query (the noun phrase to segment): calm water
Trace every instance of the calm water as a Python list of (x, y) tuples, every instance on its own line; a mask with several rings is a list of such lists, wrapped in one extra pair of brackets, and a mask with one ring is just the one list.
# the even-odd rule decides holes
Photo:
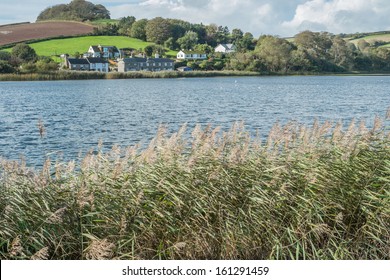
[[(145, 143), (154, 136), (159, 124), (167, 124), (171, 131), (175, 131), (182, 124), (187, 122), (190, 128), (196, 123), (218, 125), (228, 129), (234, 121), (244, 121), (249, 130), (259, 129), (265, 136), (275, 121), (295, 120), (301, 123), (312, 123), (314, 118), (348, 122), (353, 117), (364, 119), (371, 124), (375, 115), (384, 116), (390, 103), (390, 77), (383, 76), (373, 77), (345, 77), (270, 77), (218, 78), (115, 80), (36, 82), (0, 82), (0, 157), (11, 159), (19, 159), (23, 155), (29, 164), (37, 166), (41, 165), (48, 154), (53, 159), (58, 158), (66, 160), (77, 159), (77, 155), (96, 147), (101, 138), (107, 148), (115, 144), (126, 146), (135, 144), (141, 141)], [(39, 119), (43, 120), (47, 133), (41, 140), (37, 124)]]

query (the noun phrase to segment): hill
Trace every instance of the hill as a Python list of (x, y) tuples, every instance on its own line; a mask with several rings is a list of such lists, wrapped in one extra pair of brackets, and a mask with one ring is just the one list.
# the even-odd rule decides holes
[(61, 4), (46, 8), (46, 9), (39, 14), (37, 21), (48, 20), (67, 20), (86, 21), (90, 21), (100, 19), (110, 19), (110, 13), (104, 6), (99, 4), (95, 5), (93, 3), (83, 0), (74, 0), (67, 4)]
[(0, 26), (0, 47), (7, 45), (34, 40), (53, 38), (57, 37), (72, 36), (92, 34), (93, 30), (93, 26), (91, 25), (79, 22), (53, 21), (48, 22), (28, 23), (13, 25), (8, 25)]
[[(125, 48), (142, 49), (151, 44), (150, 42), (146, 42), (141, 40), (124, 36), (85, 36), (83, 37), (69, 38), (48, 40), (48, 41), (33, 43), (29, 44), (36, 52), (40, 56), (58, 56), (65, 53), (72, 55), (76, 53), (85, 53), (91, 45), (114, 45), (119, 48)], [(166, 54), (168, 55), (176, 56), (176, 52), (172, 51), (170, 51)]]
[(380, 32), (366, 33), (359, 36), (356, 36), (356, 35), (349, 39), (349, 42), (353, 43), (356, 45), (360, 40), (364, 40), (370, 44), (371, 45), (382, 45), (386, 47), (389, 47), (390, 39), (390, 31), (384, 31)]

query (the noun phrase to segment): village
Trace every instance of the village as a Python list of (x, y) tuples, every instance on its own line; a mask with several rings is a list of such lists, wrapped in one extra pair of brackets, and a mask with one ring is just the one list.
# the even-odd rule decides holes
[[(160, 57), (160, 54), (156, 52), (153, 57), (149, 57), (144, 53), (135, 54), (131, 53), (127, 56), (124, 49), (119, 49), (115, 46), (110, 46), (94, 45), (89, 47), (88, 51), (82, 55), (82, 58), (70, 57), (66, 54), (60, 55), (64, 60), (63, 67), (75, 71), (91, 71), (104, 72), (106, 73), (112, 71), (122, 72), (137, 71), (149, 71), (153, 72), (166, 71), (193, 71), (192, 67), (182, 66), (175, 68), (175, 62), (192, 61), (206, 60), (210, 58), (206, 53), (189, 50), (180, 50), (176, 56), (176, 60)], [(215, 53), (227, 54), (232, 53), (236, 50), (234, 44), (219, 44), (214, 50)]]

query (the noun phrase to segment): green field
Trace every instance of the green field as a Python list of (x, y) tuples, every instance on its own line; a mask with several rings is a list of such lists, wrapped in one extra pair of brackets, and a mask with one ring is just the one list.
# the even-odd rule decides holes
[[(124, 36), (85, 36), (83, 37), (70, 38), (62, 39), (55, 39), (42, 42), (35, 43), (29, 44), (36, 52), (39, 56), (58, 56), (65, 53), (71, 56), (78, 52), (78, 53), (82, 54), (88, 51), (89, 47), (92, 45), (113, 45), (119, 48), (125, 48), (142, 49), (147, 46), (154, 43), (147, 42), (137, 39)], [(176, 56), (177, 51), (170, 51), (165, 54), (171, 56)]]
[(388, 34), (376, 34), (370, 35), (360, 38), (352, 40), (349, 41), (352, 43), (357, 44), (358, 41), (363, 40), (367, 41), (369, 43), (373, 43), (376, 41), (380, 41), (389, 42), (390, 44), (390, 33)]

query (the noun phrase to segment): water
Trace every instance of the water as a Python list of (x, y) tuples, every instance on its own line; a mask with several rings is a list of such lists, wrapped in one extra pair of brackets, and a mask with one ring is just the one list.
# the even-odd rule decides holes
[[(146, 143), (155, 135), (159, 124), (167, 124), (171, 132), (176, 130), (185, 122), (190, 128), (199, 123), (228, 128), (236, 121), (243, 121), (251, 131), (258, 129), (264, 136), (276, 121), (285, 122), (292, 120), (302, 123), (312, 123), (315, 117), (320, 120), (349, 121), (354, 117), (372, 123), (375, 115), (384, 116), (390, 103), (390, 76), (375, 76), (363, 77), (359, 76), (315, 77), (244, 77), (222, 78), (160, 79), (34, 82), (0, 82), (0, 157), (8, 159), (19, 159), (24, 156), (30, 166), (40, 166), (48, 154), (52, 159), (75, 160), (79, 154), (84, 154), (102, 140), (106, 148), (116, 144), (127, 146), (141, 142)], [(40, 118), (46, 127), (46, 136), (41, 139), (37, 124)]]

